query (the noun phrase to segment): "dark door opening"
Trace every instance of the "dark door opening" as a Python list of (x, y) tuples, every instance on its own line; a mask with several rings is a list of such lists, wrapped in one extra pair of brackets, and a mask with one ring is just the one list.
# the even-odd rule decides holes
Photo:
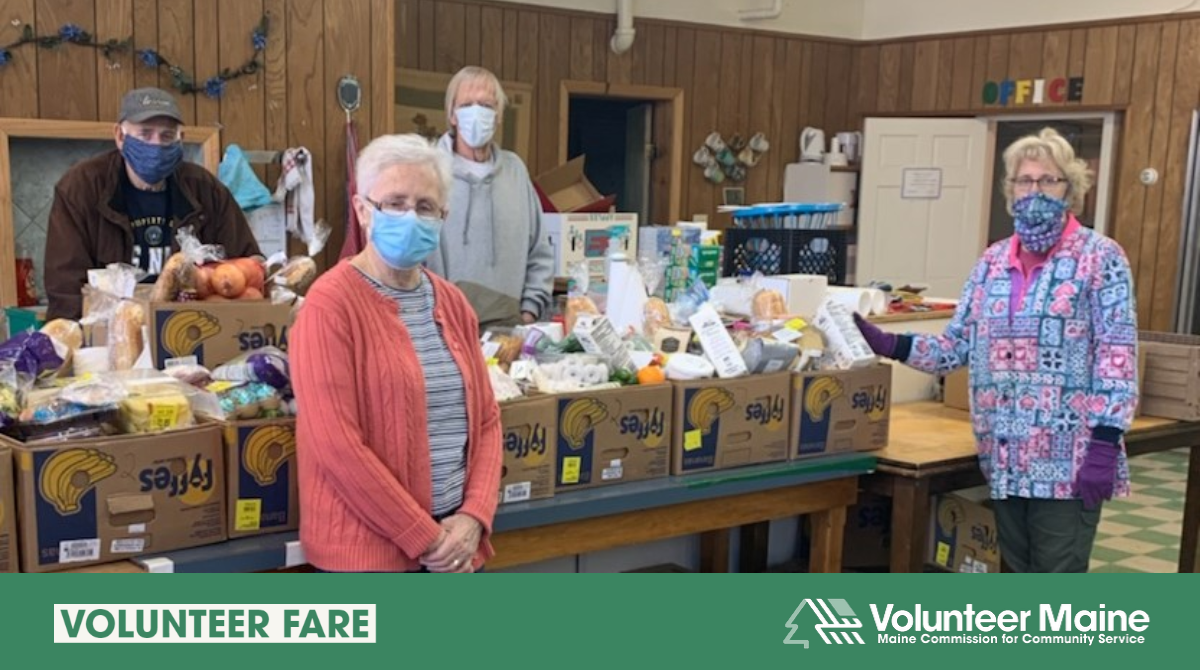
[(617, 211), (637, 213), (642, 226), (650, 223), (652, 195), (651, 164), (655, 156), (654, 119), (654, 101), (572, 96), (569, 105), (568, 138), (568, 159), (586, 154), (585, 175), (603, 195), (616, 195)]

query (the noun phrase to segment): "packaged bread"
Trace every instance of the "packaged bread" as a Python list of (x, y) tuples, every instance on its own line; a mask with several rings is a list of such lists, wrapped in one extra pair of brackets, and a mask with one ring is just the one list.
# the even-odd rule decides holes
[(65, 319), (56, 319), (49, 322), (42, 327), (41, 332), (63, 344), (73, 352), (83, 347), (83, 331), (79, 323)]
[(171, 302), (195, 296), (196, 291), (196, 265), (183, 251), (172, 255), (164, 265), (155, 284), (150, 298), (151, 302)]
[(188, 397), (183, 392), (179, 386), (168, 384), (139, 387), (136, 392), (122, 401), (120, 407), (121, 427), (126, 434), (139, 434), (154, 433), (189, 427), (195, 424), (195, 420)]
[(753, 318), (759, 321), (773, 321), (787, 316), (787, 307), (785, 299), (779, 291), (765, 289), (757, 292), (753, 298), (752, 303)]
[(109, 323), (108, 342), (110, 371), (131, 370), (144, 349), (143, 330), (146, 324), (146, 316), (144, 308), (137, 302), (125, 300), (118, 305)]
[(579, 317), (586, 314), (599, 316), (600, 312), (595, 303), (589, 298), (585, 296), (574, 296), (567, 299), (566, 308), (564, 314), (565, 326), (565, 330), (568, 334), (574, 332), (576, 322)]
[(659, 328), (671, 325), (671, 319), (669, 309), (667, 305), (663, 299), (656, 297), (650, 297), (644, 307), (644, 332), (647, 337), (654, 338)]
[(290, 260), (274, 275), (274, 285), (283, 288), (300, 295), (304, 294), (317, 277), (318, 269), (314, 259), (301, 255)]

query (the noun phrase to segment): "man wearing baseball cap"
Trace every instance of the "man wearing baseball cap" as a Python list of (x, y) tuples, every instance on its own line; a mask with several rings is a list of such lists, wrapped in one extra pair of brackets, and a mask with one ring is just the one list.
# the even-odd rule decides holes
[(183, 116), (173, 96), (157, 87), (132, 90), (124, 96), (114, 134), (116, 149), (76, 164), (58, 182), (49, 219), (45, 260), (45, 286), (49, 299), (48, 318), (79, 319), (82, 311), (82, 289), (87, 281), (87, 271), (116, 263), (131, 264), (147, 272), (147, 281), (154, 281), (169, 256), (178, 248), (175, 231), (189, 225), (202, 243), (223, 245), (228, 257), (254, 256), (261, 253), (243, 214), (225, 186), (201, 166), (183, 160), (182, 130)]

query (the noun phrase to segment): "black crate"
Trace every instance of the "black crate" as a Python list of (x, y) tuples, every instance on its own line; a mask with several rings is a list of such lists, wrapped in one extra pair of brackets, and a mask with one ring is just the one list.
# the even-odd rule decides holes
[(725, 231), (724, 275), (728, 277), (747, 276), (759, 272), (765, 275), (795, 274), (826, 275), (831, 285), (844, 285), (847, 271), (849, 230), (761, 230), (733, 228)]

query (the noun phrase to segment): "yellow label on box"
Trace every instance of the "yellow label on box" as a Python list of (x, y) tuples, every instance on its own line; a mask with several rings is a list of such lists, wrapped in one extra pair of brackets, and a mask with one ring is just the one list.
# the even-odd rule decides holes
[(581, 468), (581, 457), (567, 457), (563, 459), (561, 481), (562, 484), (579, 484)]
[(260, 529), (261, 521), (262, 503), (262, 499), (239, 499), (236, 504), (235, 531), (255, 531)]
[(150, 424), (152, 431), (158, 431), (167, 430), (176, 426), (179, 418), (180, 408), (178, 405), (170, 404), (159, 404), (155, 405), (151, 417)]
[(702, 448), (702, 430), (693, 430), (685, 433), (684, 440), (684, 447), (685, 451), (693, 451)]
[(936, 563), (947, 568), (949, 564), (950, 546), (946, 543), (940, 541), (937, 545), (936, 558)]

